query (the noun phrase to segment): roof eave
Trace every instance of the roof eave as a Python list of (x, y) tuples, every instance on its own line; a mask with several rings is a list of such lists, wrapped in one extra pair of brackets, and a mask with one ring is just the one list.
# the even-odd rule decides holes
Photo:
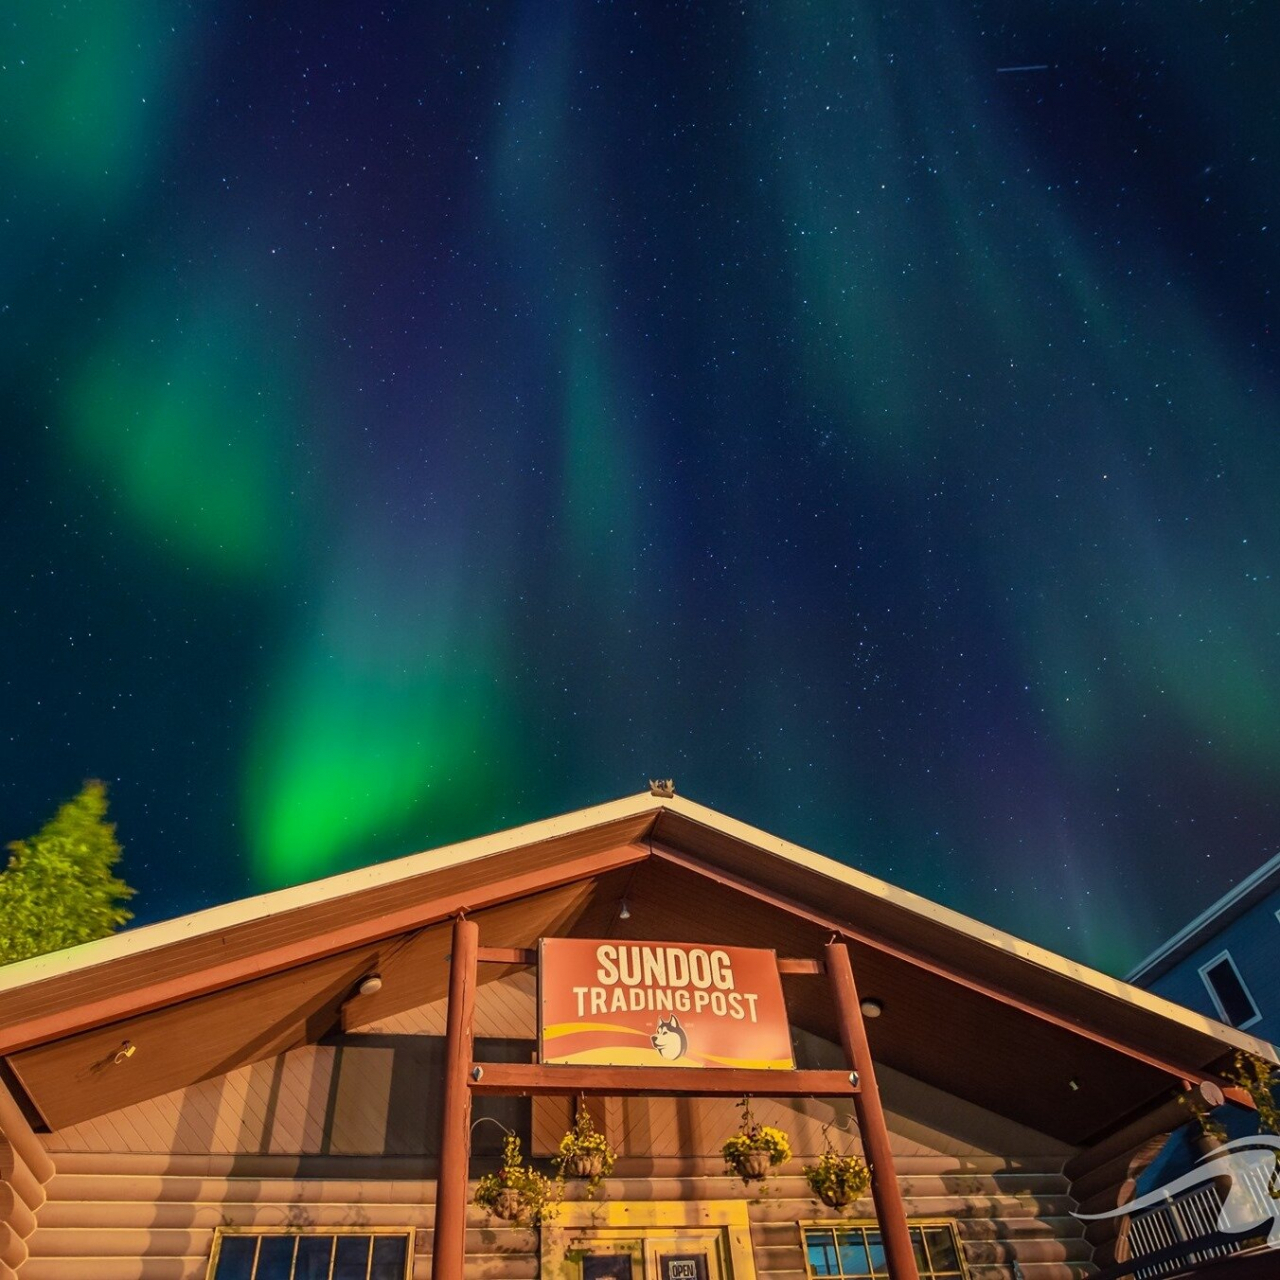
[(1131, 984), (1155, 981), (1196, 950), (1216, 932), (1238, 918), (1274, 889), (1280, 886), (1280, 854), (1277, 854), (1236, 885), (1144, 959), (1125, 978)]
[(807, 867), (821, 875), (890, 902), (896, 906), (1068, 980), (1222, 1042), (1224, 1055), (1238, 1049), (1280, 1064), (1275, 1046), (1126, 982), (1062, 956), (837, 861), (784, 840), (684, 798), (675, 797), (665, 802), (668, 813), (710, 826), (766, 854), (772, 854)]
[(440, 871), (565, 836), (659, 812), (668, 801), (646, 792), (432, 850), (427, 850), (339, 874), (223, 904), (0, 967), (0, 992), (63, 976), (115, 960), (158, 950), (180, 941), (216, 934), (248, 923), (282, 915), (365, 890), (411, 879), (428, 871)]

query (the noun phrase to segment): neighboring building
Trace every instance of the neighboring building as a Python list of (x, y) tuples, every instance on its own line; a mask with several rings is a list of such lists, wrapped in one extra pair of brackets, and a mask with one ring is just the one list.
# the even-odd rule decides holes
[(1271, 859), (1167, 941), (1129, 974), (1126, 981), (1270, 1042), (1280, 1041), (1280, 855)]
[[(1125, 1253), (1122, 1219), (1081, 1224), (1072, 1211), (1104, 1212), (1131, 1197), (1134, 1168), (1185, 1116), (1176, 1099), (1190, 1081), (1211, 1090), (1237, 1048), (1275, 1059), (1256, 1039), (679, 797), (652, 793), (157, 924), (0, 970), (0, 1280), (749, 1280), (1081, 1280)], [(538, 1157), (550, 1157), (584, 1094), (620, 1161), (594, 1201), (573, 1185), (558, 1220), (536, 1231), (497, 1220), (469, 1202), (507, 1127)], [(725, 1174), (719, 1147), (736, 1128), (738, 1095), (751, 1092), (757, 1118), (789, 1132), (795, 1157), (762, 1190)], [(872, 1191), (840, 1214), (813, 1197), (800, 1171), (828, 1142), (869, 1155)], [(775, 996), (782, 1038), (708, 1044), (714, 1017), (764, 1022)], [(1252, 1263), (1244, 1254), (1196, 1270), (1198, 1280), (1244, 1280)], [(583, 949), (547, 939), (589, 940), (587, 969), (556, 968)], [(634, 1009), (653, 1010), (655, 1036), (626, 1023)], [(755, 965), (750, 991), (734, 986)]]

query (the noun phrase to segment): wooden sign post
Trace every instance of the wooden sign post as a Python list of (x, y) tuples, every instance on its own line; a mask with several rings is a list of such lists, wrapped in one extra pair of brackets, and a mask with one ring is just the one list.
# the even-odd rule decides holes
[(890, 1280), (919, 1280), (905, 1209), (896, 1175), (888, 1131), (880, 1098), (860, 1003), (846, 944), (832, 941), (826, 947), (827, 968), (837, 1011), (843, 1045), (848, 1063), (858, 1072), (860, 1088), (853, 1101), (865, 1152), (871, 1168), (871, 1186), (881, 1237), (884, 1244)]
[(466, 1215), (469, 1191), (471, 1094), (532, 1095), (563, 1094), (740, 1096), (754, 1093), (780, 1097), (852, 1096), (871, 1173), (871, 1184), (890, 1280), (919, 1280), (911, 1240), (847, 948), (843, 943), (829, 943), (825, 961), (777, 959), (778, 974), (828, 974), (849, 1070), (766, 1070), (737, 1067), (696, 1067), (527, 1063), (483, 1064), (473, 1062), (473, 1017), (478, 963), (537, 964), (537, 952), (513, 948), (479, 947), (477, 925), (460, 915), (454, 921), (448, 1001), (441, 1146), (431, 1280), (464, 1280)]
[(474, 999), (477, 977), (478, 925), (459, 914), (454, 920), (448, 994), (440, 1165), (438, 1175), (432, 1265), (432, 1280), (464, 1280), (465, 1237), (469, 1182), (471, 1096), (468, 1076), (472, 1068), (473, 1050)]

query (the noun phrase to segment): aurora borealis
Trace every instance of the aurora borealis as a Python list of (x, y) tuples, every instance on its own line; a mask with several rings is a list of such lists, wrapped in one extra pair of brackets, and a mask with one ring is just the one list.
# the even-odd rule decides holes
[(1280, 847), (1280, 608), (1272, 569), (1280, 546), (1280, 371), (1275, 348), (1280, 122), (1270, 62), (1280, 24), (1269, 5), (990, 3), (396, 6), (81, 3), (10, 14), (0, 35), (0, 316), (5, 413), (3, 838), (31, 833), (87, 775), (107, 778), (140, 922), (631, 793), (668, 774), (684, 794), (1095, 965), (1120, 972)]

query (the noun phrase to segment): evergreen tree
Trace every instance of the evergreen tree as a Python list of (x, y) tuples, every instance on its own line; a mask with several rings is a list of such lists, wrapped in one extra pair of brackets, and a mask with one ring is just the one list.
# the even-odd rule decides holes
[(107, 936), (133, 917), (122, 905), (135, 892), (112, 871), (122, 852), (115, 838), (115, 826), (106, 821), (107, 800), (105, 783), (91, 779), (75, 798), (65, 803), (36, 836), (9, 844), (9, 865), (0, 874), (0, 965)]

